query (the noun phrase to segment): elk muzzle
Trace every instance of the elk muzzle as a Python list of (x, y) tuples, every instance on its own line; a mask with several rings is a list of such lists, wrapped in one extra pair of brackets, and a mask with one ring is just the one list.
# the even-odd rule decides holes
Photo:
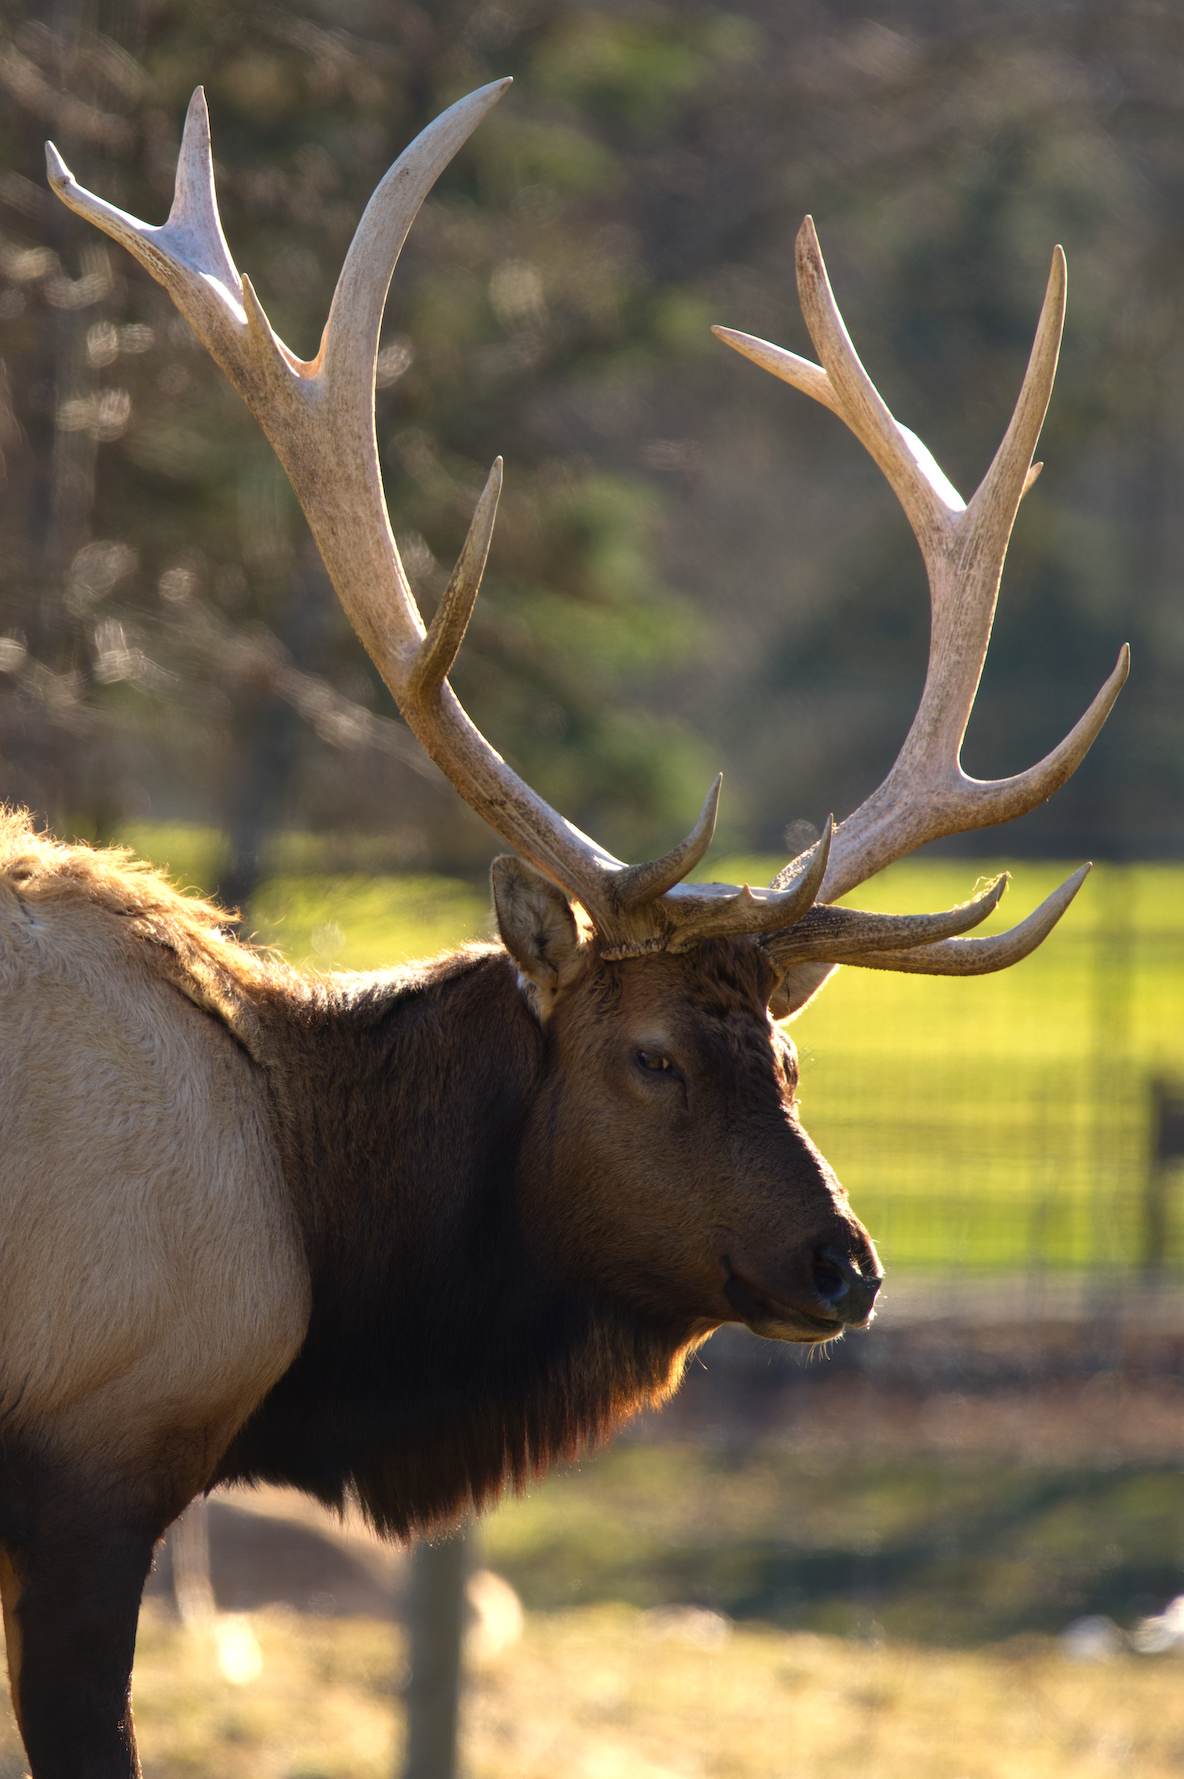
[(884, 1275), (873, 1245), (863, 1228), (852, 1220), (842, 1236), (834, 1235), (801, 1250), (792, 1269), (774, 1283), (759, 1280), (760, 1269), (730, 1256), (723, 1259), (727, 1277), (723, 1294), (739, 1320), (760, 1337), (809, 1344), (837, 1338), (849, 1328), (867, 1328)]

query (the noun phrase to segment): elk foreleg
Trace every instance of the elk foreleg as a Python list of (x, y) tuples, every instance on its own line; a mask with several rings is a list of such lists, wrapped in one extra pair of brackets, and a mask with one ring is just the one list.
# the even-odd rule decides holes
[(17, 1612), (21, 1589), (19, 1579), (6, 1550), (0, 1548), (0, 1603), (2, 1609), (11, 1697), (18, 1728), (23, 1735), (19, 1696), (19, 1684), (21, 1649), (20, 1621)]
[(38, 1536), (3, 1556), (0, 1575), (13, 1704), (34, 1779), (140, 1779), (131, 1710), (131, 1674), (141, 1593), (151, 1564), (154, 1538), (140, 1526), (81, 1526)]

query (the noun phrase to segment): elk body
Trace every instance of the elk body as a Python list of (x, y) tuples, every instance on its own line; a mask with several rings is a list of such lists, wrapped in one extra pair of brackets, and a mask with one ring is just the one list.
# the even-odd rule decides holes
[(1040, 943), (1081, 883), (1081, 871), (1021, 926), (995, 939), (965, 939), (1003, 887), (947, 914), (887, 918), (833, 907), (837, 896), (929, 838), (1022, 814), (1067, 778), (1096, 735), (1125, 676), (1125, 656), (1076, 729), (1044, 762), (1013, 779), (983, 784), (962, 774), (958, 753), (985, 652), (1003, 557), (1052, 386), (1064, 298), (1058, 257), (1016, 415), (985, 482), (968, 507), (881, 403), (846, 338), (808, 222), (799, 241), (799, 287), (821, 367), (739, 334), (722, 337), (843, 417), (887, 473), (918, 533), (934, 599), (930, 669), (919, 713), (895, 767), (870, 800), (763, 890), (682, 882), (709, 845), (719, 782), (688, 839), (659, 861), (626, 867), (544, 805), (471, 725), (446, 680), (476, 598), (501, 478), (496, 464), (447, 593), (425, 633), (389, 530), (373, 438), (373, 369), (385, 293), (405, 233), (433, 180), (502, 90), (502, 82), (454, 105), (413, 144), (376, 191), (347, 258), (318, 359), (302, 364), (276, 338), (229, 254), (216, 213), (204, 100), (191, 105), (170, 221), (151, 229), (79, 189), (51, 148), (50, 179), (65, 201), (128, 246), (165, 285), (259, 418), (294, 483), (345, 609), (423, 747), (519, 856), (495, 861), (492, 888), (501, 942), (375, 977), (305, 977), (227, 938), (219, 915), (121, 856), (50, 842), (17, 813), (0, 821), (0, 1577), (13, 1701), (35, 1779), (121, 1779), (137, 1771), (129, 1677), (139, 1599), (156, 1539), (196, 1493), (228, 1478), (282, 1480), (336, 1504), (353, 1493), (380, 1528), (397, 1535), (450, 1518), (580, 1449), (674, 1387), (688, 1352), (725, 1321), (780, 1339), (819, 1343), (870, 1321), (881, 1276), (873, 1245), (796, 1115), (794, 1048), (775, 1022), (801, 1008), (837, 963), (951, 974), (1003, 968)]

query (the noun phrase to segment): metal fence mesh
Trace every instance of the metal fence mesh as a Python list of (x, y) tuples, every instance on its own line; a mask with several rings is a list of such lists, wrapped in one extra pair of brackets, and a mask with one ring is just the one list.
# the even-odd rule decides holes
[[(1067, 920), (1032, 958), (997, 977), (965, 980), (911, 978), (845, 970), (794, 1030), (803, 1056), (804, 1121), (838, 1171), (891, 1269), (989, 1271), (1184, 1269), (1184, 1116), (1184, 868), (1125, 864), (1097, 868)], [(1044, 876), (1043, 868), (1020, 866), (1021, 877)]]

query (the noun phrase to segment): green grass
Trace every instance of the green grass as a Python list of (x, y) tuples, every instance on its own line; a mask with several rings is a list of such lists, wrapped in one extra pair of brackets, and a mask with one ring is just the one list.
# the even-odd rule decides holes
[[(958, 1268), (978, 1272), (1137, 1266), (1143, 1257), (1150, 1134), (1150, 1086), (1157, 1076), (1184, 1082), (1184, 867), (1167, 865), (1097, 866), (1059, 926), (1031, 958), (994, 976), (959, 981), (843, 968), (792, 1028), (802, 1056), (803, 1115), (895, 1272)], [(365, 843), (350, 872), (316, 872), (328, 844), (295, 835), (276, 844), (277, 866), (247, 909), (247, 931), (311, 967), (362, 969), (398, 962), (492, 933), (485, 887), (425, 875), (399, 877), (361, 870)], [(1009, 864), (909, 860), (889, 869), (849, 901), (895, 913), (952, 906)], [(207, 883), (217, 875), (221, 842), (211, 830), (138, 830), (132, 841), (186, 882)], [(996, 932), (1018, 921), (1074, 867), (1022, 861), (1002, 907), (979, 931)], [(711, 869), (722, 880), (767, 882), (779, 866), (776, 859), (720, 859)], [(1184, 1265), (1184, 1178), (1176, 1171), (1166, 1263)]]
[(229, 856), (226, 840), (217, 829), (190, 824), (132, 824), (121, 832), (119, 843), (167, 872), (180, 888), (210, 894), (227, 864)]
[(754, 1620), (821, 1634), (958, 1647), (993, 1645), (1020, 1634), (1054, 1634), (1079, 1615), (1104, 1612), (1126, 1627), (1184, 1590), (1184, 1477), (1175, 1465), (1102, 1466), (1078, 1461), (1029, 1465), (983, 1453), (849, 1453), (838, 1463), (810, 1447), (769, 1440), (726, 1448), (684, 1443), (620, 1442), (597, 1459), (501, 1506), (482, 1528), (488, 1561), (514, 1584), (528, 1609), (548, 1611), (620, 1600), (643, 1610), (688, 1601), (743, 1622)]
[[(1144, 1204), (1150, 1157), (1150, 1089), (1156, 1076), (1184, 1082), (1184, 870), (1160, 866), (1097, 867), (1057, 929), (1029, 959), (991, 977), (936, 979), (845, 969), (793, 1028), (802, 1052), (804, 1116), (847, 1188), (896, 1269), (955, 1264), (978, 1270), (1138, 1265), (1144, 1255)], [(858, 897), (863, 906), (923, 910), (965, 899), (973, 884), (973, 867), (908, 862), (894, 868)], [(1024, 863), (1014, 867), (1014, 887), (984, 933), (1021, 919), (1068, 871), (1065, 867)], [(1166, 1259), (1184, 1263), (1184, 1229), (1176, 1206)]]
[(322, 969), (365, 970), (411, 961), (471, 939), (487, 939), (493, 936), (488, 896), (459, 881), (434, 876), (366, 877), (357, 874), (341, 876), (276, 875), (260, 886), (249, 907), (247, 926), (258, 943), (279, 946), (291, 962)]

